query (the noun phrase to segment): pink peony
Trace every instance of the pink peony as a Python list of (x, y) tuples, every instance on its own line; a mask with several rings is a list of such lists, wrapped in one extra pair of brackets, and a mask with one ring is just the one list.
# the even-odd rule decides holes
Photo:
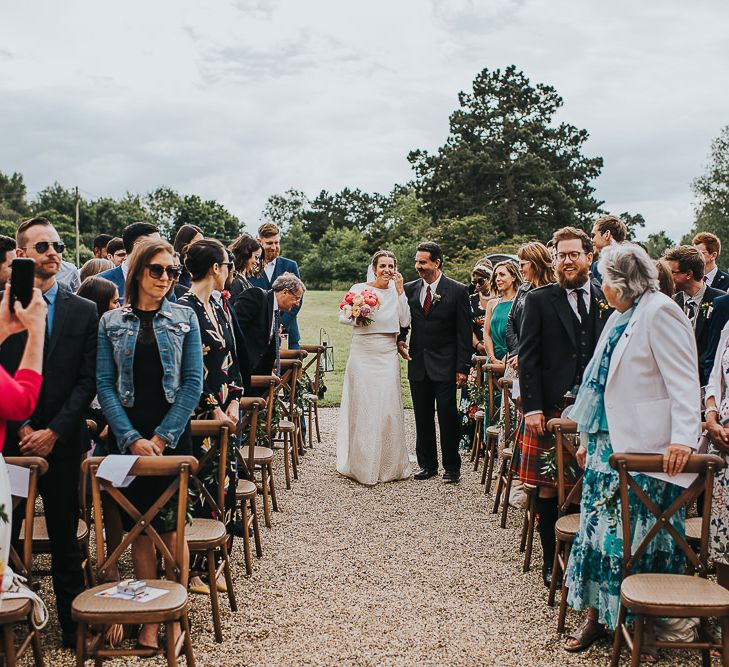
[(350, 291), (345, 295), (344, 300), (345, 303), (350, 305), (353, 303), (355, 295), (354, 292)]
[(378, 297), (374, 294), (370, 292), (364, 295), (364, 302), (368, 305), (372, 307), (378, 306), (377, 305), (378, 301)]

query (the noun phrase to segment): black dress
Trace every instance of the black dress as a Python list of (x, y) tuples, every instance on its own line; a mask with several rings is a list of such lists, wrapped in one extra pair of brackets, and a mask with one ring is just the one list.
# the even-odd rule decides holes
[[(193, 415), (193, 420), (212, 419), (217, 406), (225, 411), (233, 399), (239, 399), (242, 394), (240, 373), (232, 324), (223, 307), (211, 297), (210, 303), (215, 314), (216, 323), (212, 322), (202, 302), (194, 293), (189, 292), (177, 302), (191, 308), (195, 313), (199, 323), (202, 345), (204, 369), (203, 391), (200, 402)], [(225, 518), (214, 516), (209, 506), (199, 498), (193, 505), (193, 516), (223, 520), (232, 531), (236, 487), (235, 462), (237, 450), (235, 439), (231, 438), (228, 446), (225, 507)], [(217, 458), (212, 465), (208, 465), (199, 474), (201, 480), (212, 497), (217, 499), (218, 488), (217, 479)], [(193, 453), (199, 460), (209, 450), (212, 443), (210, 438), (193, 438)]]
[[(163, 388), (163, 367), (153, 327), (153, 321), (157, 311), (141, 311), (134, 307), (133, 311), (140, 321), (140, 329), (136, 344), (133, 365), (134, 393), (134, 406), (124, 408), (132, 425), (145, 439), (151, 439), (172, 405), (167, 402)], [(173, 477), (137, 477), (128, 488), (122, 490), (124, 494), (140, 512), (144, 513), (150, 508), (168, 485), (173, 481)], [(153, 519), (152, 524), (158, 532), (172, 532), (176, 527), (176, 496)], [(189, 421), (175, 448), (166, 447), (163, 455), (192, 455), (192, 441)], [(112, 455), (121, 453), (111, 429), (109, 435), (109, 451)], [(135, 522), (126, 513), (121, 511), (125, 531), (131, 530)]]
[[(477, 388), (473, 365), (467, 382), (461, 391), (461, 396), (459, 404), (459, 413), (461, 428), (461, 435), (459, 445), (460, 451), (470, 451), (472, 444), (472, 438), (474, 431), (475, 423), (474, 419), (475, 413), (479, 408), (480, 397)], [(482, 307), (479, 293), (475, 292), (469, 298), (472, 328), (473, 333), (479, 342), (483, 341), (485, 311)], [(471, 352), (476, 353), (475, 348)]]

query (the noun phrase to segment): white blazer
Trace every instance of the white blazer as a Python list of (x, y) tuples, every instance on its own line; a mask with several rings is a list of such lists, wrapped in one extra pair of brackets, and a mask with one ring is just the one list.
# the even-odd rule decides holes
[(720, 340), (715, 354), (714, 363), (705, 392), (705, 400), (712, 396), (715, 398), (716, 406), (718, 410), (723, 398), (722, 393), (722, 358), (729, 342), (729, 322), (727, 322), (722, 329), (720, 336)]
[[(685, 445), (697, 450), (699, 440), (701, 419), (697, 351), (693, 329), (687, 317), (674, 301), (660, 292), (650, 292), (643, 295), (625, 331), (616, 345), (611, 358), (604, 398), (611, 442), (614, 452), (645, 453), (664, 453), (670, 444)], [(695, 479), (695, 475), (682, 473), (672, 477), (662, 473), (650, 475), (686, 488)], [(616, 311), (606, 323), (602, 336), (611, 328), (612, 320), (619, 315)]]

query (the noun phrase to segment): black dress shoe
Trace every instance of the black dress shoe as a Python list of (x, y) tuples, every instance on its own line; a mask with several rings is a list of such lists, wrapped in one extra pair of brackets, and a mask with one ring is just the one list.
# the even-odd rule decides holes
[(456, 472), (450, 472), (446, 471), (443, 476), (444, 483), (455, 483), (459, 482), (460, 478), (460, 473)]
[[(543, 570), (543, 579), (545, 587), (548, 588), (551, 586), (552, 573), (551, 567), (546, 569), (546, 566)], [(558, 576), (555, 587), (555, 590), (560, 590), (562, 586), (562, 580), (560, 576)]]
[(438, 475), (438, 470), (430, 470), (422, 469), (414, 475), (414, 479), (419, 480), (424, 480), (429, 479)]

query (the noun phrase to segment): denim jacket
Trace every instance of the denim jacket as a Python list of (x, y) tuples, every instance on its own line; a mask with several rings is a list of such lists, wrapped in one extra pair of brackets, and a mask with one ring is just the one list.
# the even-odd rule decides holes
[[(197, 317), (192, 309), (171, 303), (165, 298), (153, 322), (154, 332), (160, 354), (163, 370), (163, 388), (166, 399), (172, 405), (161, 423), (154, 431), (173, 449), (199, 402), (203, 383), (202, 347)], [(134, 383), (133, 372), (134, 354), (141, 323), (130, 306), (108, 311), (101, 319), (98, 332), (97, 365), (97, 389), (99, 402), (117, 441), (120, 451), (126, 452), (131, 444), (142, 437), (130, 422), (124, 408), (134, 406)]]

